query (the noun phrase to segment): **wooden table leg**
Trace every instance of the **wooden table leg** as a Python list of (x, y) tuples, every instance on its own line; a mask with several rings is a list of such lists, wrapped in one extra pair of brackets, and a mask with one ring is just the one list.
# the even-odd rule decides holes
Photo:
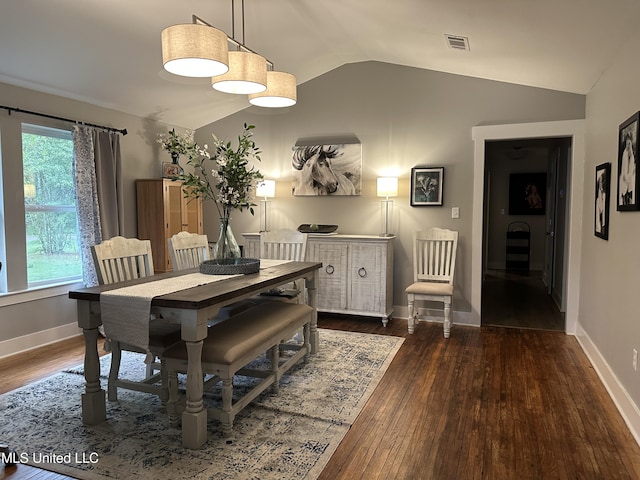
[(98, 424), (106, 420), (106, 410), (105, 391), (101, 388), (100, 379), (100, 365), (97, 347), (98, 335), (98, 328), (83, 328), (83, 333), (85, 342), (84, 374), (86, 382), (85, 391), (82, 395), (82, 413), (83, 423), (90, 425)]
[(201, 358), (203, 343), (202, 339), (199, 341), (186, 341), (186, 345), (188, 356), (187, 381), (186, 392), (186, 408), (182, 415), (182, 432), (183, 446), (192, 449), (199, 449), (207, 442), (207, 412), (203, 407), (203, 375), (201, 363)]
[(317, 354), (319, 347), (319, 334), (317, 326), (317, 287), (319, 276), (318, 270), (314, 270), (312, 277), (304, 279), (306, 283), (308, 303), (314, 310), (313, 316), (310, 329), (311, 354)]

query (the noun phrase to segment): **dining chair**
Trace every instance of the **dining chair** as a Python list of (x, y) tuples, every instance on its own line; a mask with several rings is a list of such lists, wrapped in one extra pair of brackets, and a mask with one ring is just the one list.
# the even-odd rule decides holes
[(174, 235), (168, 239), (169, 252), (172, 264), (174, 270), (181, 270), (193, 268), (197, 268), (203, 261), (210, 259), (210, 253), (207, 235), (197, 234), (183, 231)]
[[(260, 238), (259, 255), (261, 259), (287, 260), (296, 261), (304, 261), (306, 257), (306, 253), (308, 234), (289, 229), (279, 229), (279, 230), (260, 232)], [(281, 297), (287, 299), (299, 299), (301, 290), (294, 282), (291, 288), (279, 289), (265, 293), (270, 296)]]
[[(261, 259), (285, 260), (298, 261), (305, 261), (306, 257), (306, 253), (308, 234), (289, 229), (281, 229), (272, 231), (265, 231), (260, 233), (259, 255)], [(300, 303), (305, 303), (305, 289), (299, 287), (295, 281), (289, 286), (279, 288), (262, 293), (259, 297), (258, 303), (265, 300), (272, 301), (282, 301)], [(303, 333), (300, 329), (292, 339), (298, 344), (302, 341)], [(293, 345), (289, 343), (282, 343), (281, 347), (298, 349), (297, 345)]]
[[(162, 355), (165, 349), (181, 340), (180, 325), (167, 323), (152, 317), (149, 324), (149, 350), (154, 357), (154, 361), (147, 365), (145, 379), (139, 382), (121, 378), (119, 374), (122, 352), (123, 350), (141, 353), (146, 353), (137, 347), (109, 339), (109, 343), (112, 354), (108, 383), (108, 401), (117, 401), (117, 387), (157, 394), (164, 403), (168, 398), (167, 375), (163, 365)], [(97, 273), (99, 284), (110, 284), (154, 275), (153, 261), (150, 241), (117, 236), (91, 247), (92, 254)], [(156, 384), (160, 380), (160, 387)]]
[(279, 229), (279, 230), (260, 232), (260, 258), (284, 260), (305, 261), (307, 242), (308, 235), (295, 230), (285, 229)]
[(414, 282), (405, 289), (408, 296), (408, 333), (413, 335), (416, 322), (421, 320), (415, 305), (415, 301), (427, 301), (442, 302), (444, 306), (444, 337), (449, 339), (452, 319), (451, 308), (454, 291), (454, 278), (458, 237), (458, 232), (434, 227), (423, 231), (414, 232), (413, 259)]

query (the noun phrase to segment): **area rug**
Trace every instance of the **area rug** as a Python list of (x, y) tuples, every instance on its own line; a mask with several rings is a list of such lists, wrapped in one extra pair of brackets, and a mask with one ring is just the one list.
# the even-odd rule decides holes
[[(293, 368), (282, 378), (278, 395), (264, 393), (236, 417), (232, 436), (221, 435), (218, 421), (210, 420), (208, 424), (209, 438), (203, 449), (189, 450), (181, 446), (181, 431), (169, 425), (167, 414), (156, 396), (120, 389), (118, 402), (107, 402), (107, 421), (97, 426), (84, 426), (81, 420), (80, 394), (85, 386), (81, 366), (0, 396), (0, 440), (11, 447), (24, 463), (82, 479), (103, 479), (134, 478), (145, 480), (188, 478), (213, 480), (230, 479), (316, 479), (373, 392), (404, 340), (395, 337), (320, 329), (320, 351), (305, 364)], [(120, 371), (129, 378), (143, 373), (142, 359), (135, 354), (125, 353)], [(109, 356), (101, 358), (102, 384), (106, 390)], [(215, 391), (206, 401), (217, 402)], [(237, 388), (244, 389), (241, 376)]]

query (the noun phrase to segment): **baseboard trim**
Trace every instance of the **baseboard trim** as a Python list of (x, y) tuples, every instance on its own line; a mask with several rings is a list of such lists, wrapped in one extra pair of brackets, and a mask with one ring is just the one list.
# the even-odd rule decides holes
[(82, 331), (78, 326), (76, 322), (53, 328), (14, 338), (0, 342), (0, 359), (8, 356), (27, 351), (66, 339), (79, 335)]
[(640, 446), (640, 410), (619, 380), (588, 335), (578, 322), (577, 327), (576, 337), (579, 343), (623, 418), (635, 440)]

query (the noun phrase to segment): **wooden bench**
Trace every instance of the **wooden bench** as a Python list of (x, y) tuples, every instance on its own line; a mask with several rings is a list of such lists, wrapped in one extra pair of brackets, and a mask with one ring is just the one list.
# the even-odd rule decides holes
[[(214, 375), (206, 384), (222, 382), (222, 408), (208, 408), (208, 415), (222, 422), (222, 429), (225, 434), (231, 433), (235, 416), (253, 400), (270, 386), (277, 394), (279, 381), (283, 374), (302, 358), (306, 361), (310, 353), (310, 325), (315, 311), (307, 305), (282, 302), (266, 302), (242, 312), (222, 322), (209, 327), (208, 336), (204, 339), (202, 353), (202, 369), (204, 374)], [(178, 389), (177, 372), (187, 372), (187, 352), (185, 343), (181, 342), (165, 351), (164, 360), (169, 377), (169, 399), (167, 409), (172, 427), (178, 425)], [(233, 375), (240, 375), (262, 379), (255, 386), (233, 404)], [(243, 368), (267, 351), (270, 362), (270, 370), (260, 370)], [(303, 345), (284, 345), (300, 328), (304, 328)], [(280, 348), (296, 350), (294, 354), (281, 363)]]

